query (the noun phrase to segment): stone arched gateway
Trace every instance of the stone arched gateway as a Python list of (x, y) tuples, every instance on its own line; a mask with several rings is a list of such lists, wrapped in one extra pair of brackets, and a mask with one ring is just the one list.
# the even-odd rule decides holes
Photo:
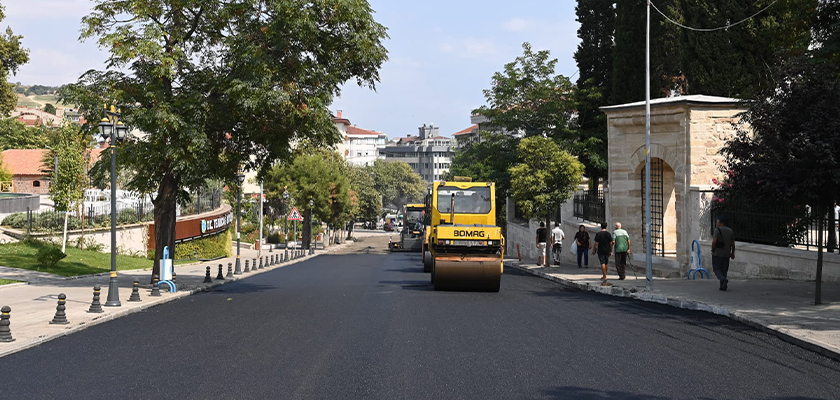
[[(719, 164), (722, 160), (718, 152), (727, 139), (736, 133), (732, 123), (738, 120), (738, 114), (744, 111), (744, 105), (735, 99), (696, 95), (651, 100), (651, 142), (650, 153), (652, 161), (652, 210), (656, 216), (653, 249), (657, 258), (653, 261), (688, 269), (690, 242), (699, 238), (699, 232), (707, 227), (708, 221), (702, 221), (689, 199), (693, 190), (711, 188), (712, 178), (720, 177)], [(608, 223), (621, 222), (629, 232), (637, 256), (644, 255), (644, 215), (643, 190), (645, 159), (645, 102), (602, 107), (608, 118), (608, 182), (606, 195)]]

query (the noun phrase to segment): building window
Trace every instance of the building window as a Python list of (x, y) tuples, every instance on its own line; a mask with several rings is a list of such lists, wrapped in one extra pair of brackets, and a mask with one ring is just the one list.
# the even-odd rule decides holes
[(361, 152), (357, 152), (357, 156), (360, 157), (361, 157)]
[(33, 187), (39, 187), (41, 186), (40, 181), (35, 180), (34, 182), (33, 180)]

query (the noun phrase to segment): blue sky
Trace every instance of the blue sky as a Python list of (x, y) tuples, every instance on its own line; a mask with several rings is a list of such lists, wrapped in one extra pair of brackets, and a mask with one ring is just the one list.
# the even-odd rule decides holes
[[(418, 125), (433, 123), (447, 136), (470, 125), (470, 111), (484, 104), (483, 90), (489, 87), (492, 74), (521, 54), (521, 44), (528, 40), (537, 50), (550, 50), (553, 57), (558, 59), (557, 72), (570, 77), (577, 72), (573, 55), (578, 42), (574, 0), (520, 0), (516, 1), (442, 0), (407, 1), (401, 0), (370, 0), (377, 20), (389, 28), (390, 39), (385, 43), (390, 59), (380, 70), (381, 79), (376, 92), (348, 83), (332, 107), (333, 111), (341, 109), (350, 121), (361, 128), (385, 132), (391, 137), (416, 134)], [(0, 0), (6, 9), (6, 18), (0, 25), (24, 36), (23, 43), (30, 51), (31, 60), (10, 81), (28, 84), (58, 85), (74, 81), (87, 69), (103, 69), (106, 56), (92, 40), (78, 43), (80, 21), (94, 3), (88, 0)]]

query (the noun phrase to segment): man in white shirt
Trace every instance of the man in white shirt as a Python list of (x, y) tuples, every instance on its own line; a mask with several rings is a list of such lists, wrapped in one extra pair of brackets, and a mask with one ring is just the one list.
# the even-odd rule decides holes
[(560, 258), (562, 251), (562, 242), (565, 238), (565, 234), (561, 228), (559, 222), (555, 222), (555, 226), (552, 232), (552, 253), (553, 257), (554, 265), (560, 265)]

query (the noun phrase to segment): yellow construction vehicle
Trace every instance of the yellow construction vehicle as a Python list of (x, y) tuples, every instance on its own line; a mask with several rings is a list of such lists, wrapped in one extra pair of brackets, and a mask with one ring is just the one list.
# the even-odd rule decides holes
[(432, 281), (436, 290), (449, 289), (475, 289), (498, 292), (503, 269), (504, 241), (500, 228), (495, 223), (496, 208), (494, 182), (473, 182), (468, 178), (457, 178), (453, 181), (440, 181), (433, 184), (431, 195), (431, 224), (426, 257), (431, 264)]
[(418, 252), (422, 250), (422, 244), (424, 237), (423, 231), (424, 231), (423, 219), (425, 211), (425, 204), (409, 204), (404, 206), (399, 215), (399, 222), (402, 227), (400, 234), (400, 238), (399, 242), (391, 242), (389, 245), (391, 251), (409, 251)]

